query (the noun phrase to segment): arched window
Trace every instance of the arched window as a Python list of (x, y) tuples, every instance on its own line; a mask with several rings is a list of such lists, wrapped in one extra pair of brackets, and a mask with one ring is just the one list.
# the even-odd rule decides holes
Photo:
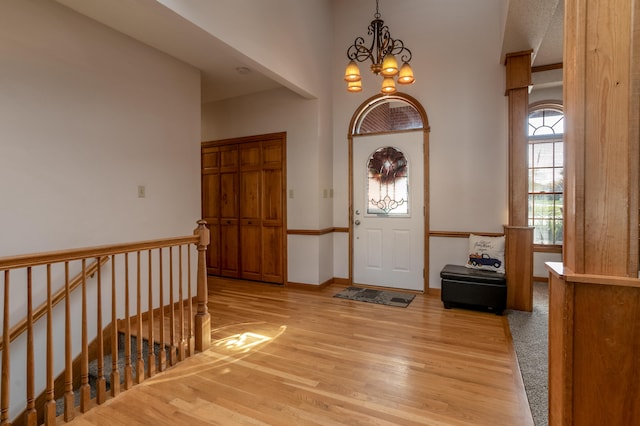
[(534, 226), (534, 244), (551, 245), (561, 245), (563, 241), (564, 178), (564, 158), (563, 153), (564, 117), (562, 105), (546, 103), (536, 105), (530, 108), (528, 119), (528, 220), (529, 226)]
[(378, 133), (420, 129), (424, 128), (424, 124), (421, 115), (416, 106), (411, 103), (408, 99), (397, 96), (389, 95), (384, 97), (375, 99), (363, 108), (355, 121), (355, 125), (352, 134), (357, 135)]

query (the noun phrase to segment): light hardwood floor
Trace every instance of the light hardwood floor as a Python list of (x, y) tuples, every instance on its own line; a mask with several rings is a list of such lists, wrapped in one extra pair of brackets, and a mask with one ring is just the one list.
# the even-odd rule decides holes
[(236, 425), (503, 425), (507, 426), (533, 425), (510, 337), (506, 318), (492, 314), (455, 309), (444, 310), (439, 299), (418, 294), (408, 308), (390, 307), (332, 298), (342, 287), (330, 286), (321, 290), (309, 290), (210, 278), (209, 303), (212, 325), (212, 348), (110, 400), (73, 421), (73, 425), (202, 425), (209, 424)]

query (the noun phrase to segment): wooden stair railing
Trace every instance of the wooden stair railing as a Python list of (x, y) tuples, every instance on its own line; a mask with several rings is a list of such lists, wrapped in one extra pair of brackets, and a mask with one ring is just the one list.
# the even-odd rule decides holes
[[(10, 342), (12, 342), (20, 335), (27, 330), (27, 326), (28, 320), (26, 315), (25, 318), (13, 326), (9, 332), (10, 338)], [(85, 268), (87, 276), (91, 277), (96, 273), (97, 269), (105, 265), (109, 261), (110, 257), (104, 257), (99, 261), (101, 262), (95, 261)], [(33, 321), (36, 322), (41, 318), (47, 314), (48, 305), (47, 300), (33, 310)], [(64, 300), (65, 294), (64, 287), (55, 293), (51, 298), (51, 308), (55, 307), (58, 303)], [(70, 291), (72, 291), (82, 284), (82, 271), (70, 280)], [(0, 340), (0, 352), (4, 347), (4, 342)]]
[[(199, 221), (194, 235), (141, 242), (0, 258), (0, 279), (4, 289), (2, 309), (2, 369), (0, 379), (0, 425), (12, 425), (10, 417), (22, 412), (15, 424), (36, 425), (42, 423), (49, 425), (72, 420), (78, 410), (81, 414), (90, 408), (91, 399), (89, 379), (89, 319), (93, 319), (91, 337), (97, 354), (96, 391), (95, 404), (103, 404), (107, 398), (104, 356), (111, 355), (110, 396), (120, 393), (120, 380), (118, 324), (124, 327), (124, 351), (123, 386), (125, 390), (142, 381), (167, 367), (210, 347), (210, 321), (207, 309), (206, 262), (206, 249), (209, 243), (209, 232), (204, 221)], [(26, 318), (11, 327), (11, 294), (17, 288), (24, 293)], [(111, 314), (108, 322), (103, 311), (104, 298), (109, 293), (103, 281), (102, 265), (111, 260)], [(36, 406), (36, 365), (45, 365), (44, 404), (42, 408)], [(11, 380), (11, 360), (18, 357), (26, 360), (26, 380)], [(74, 389), (73, 362), (73, 342), (81, 341), (79, 387)], [(81, 314), (78, 322), (76, 309), (72, 311), (71, 290), (81, 286)], [(64, 384), (63, 395), (56, 385), (55, 357), (64, 358), (64, 368), (60, 368)], [(196, 295), (192, 289), (191, 244), (197, 247)], [(64, 286), (53, 294), (52, 286), (54, 272), (64, 276)], [(37, 335), (33, 323), (46, 316), (46, 332)], [(36, 361), (34, 341), (45, 341), (46, 349)], [(46, 290), (46, 301), (34, 310), (32, 301)], [(12, 354), (12, 342), (26, 333), (24, 349), (20, 343)], [(63, 396), (64, 408), (62, 414), (56, 413), (56, 397)], [(143, 350), (143, 320), (147, 322), (147, 354)], [(136, 335), (135, 371), (132, 363), (131, 342)], [(88, 285), (89, 276), (95, 276), (95, 292), (91, 296)], [(64, 299), (64, 313), (54, 311), (54, 306)], [(110, 330), (110, 345), (104, 345), (104, 329)], [(177, 278), (174, 267), (174, 250), (178, 253)], [(74, 279), (70, 278), (72, 268), (79, 268), (80, 272)], [(26, 395), (26, 400), (11, 400), (15, 394)], [(53, 331), (61, 329), (59, 323), (64, 323), (64, 337)], [(159, 344), (157, 363), (154, 354), (154, 344)], [(111, 346), (111, 354), (104, 354), (105, 346)], [(73, 324), (80, 322), (80, 331), (74, 330)], [(79, 397), (79, 408), (75, 407), (76, 393)], [(186, 278), (183, 267), (186, 250)], [(194, 299), (197, 307), (194, 314), (192, 307)], [(24, 382), (25, 390), (18, 387), (20, 382)], [(129, 285), (132, 276), (136, 285)], [(168, 258), (169, 266), (162, 263)], [(130, 326), (135, 320), (135, 330)], [(169, 348), (168, 358), (165, 347)], [(130, 266), (130, 258), (135, 259)]]

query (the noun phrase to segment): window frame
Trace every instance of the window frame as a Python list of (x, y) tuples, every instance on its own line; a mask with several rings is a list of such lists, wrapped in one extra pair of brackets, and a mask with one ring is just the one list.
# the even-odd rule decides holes
[[(560, 112), (564, 120), (564, 109), (562, 103), (555, 101), (544, 101), (529, 105), (527, 116), (527, 153), (529, 153), (531, 144), (545, 142), (549, 142), (553, 143), (562, 142), (564, 151), (564, 132), (561, 134), (554, 134), (538, 136), (529, 135), (529, 119), (532, 114), (538, 111), (545, 110), (554, 110)], [(562, 192), (555, 191), (555, 187), (552, 192), (541, 192), (531, 191), (531, 184), (530, 182), (531, 170), (536, 168), (531, 166), (527, 155), (527, 164), (525, 165), (527, 172), (527, 211), (531, 211), (529, 201), (530, 196), (537, 194), (543, 194), (562, 197), (562, 202), (564, 207), (565, 193), (563, 184)], [(534, 251), (538, 252), (555, 253), (562, 253), (563, 244), (553, 244), (533, 243)], [(559, 168), (564, 170), (565, 166), (564, 155), (563, 156), (562, 166), (558, 167), (553, 164), (552, 168), (554, 171)], [(529, 221), (535, 221), (535, 216), (531, 216), (527, 213), (527, 223), (532, 223)], [(561, 218), (561, 222), (564, 230), (565, 219), (563, 214)], [(558, 217), (555, 214), (551, 220), (556, 221)]]

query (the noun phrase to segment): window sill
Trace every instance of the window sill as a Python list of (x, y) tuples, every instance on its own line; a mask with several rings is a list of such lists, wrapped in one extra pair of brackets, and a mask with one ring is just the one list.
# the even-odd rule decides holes
[(562, 253), (562, 245), (552, 245), (538, 244), (534, 244), (533, 249), (534, 252), (549, 253)]

